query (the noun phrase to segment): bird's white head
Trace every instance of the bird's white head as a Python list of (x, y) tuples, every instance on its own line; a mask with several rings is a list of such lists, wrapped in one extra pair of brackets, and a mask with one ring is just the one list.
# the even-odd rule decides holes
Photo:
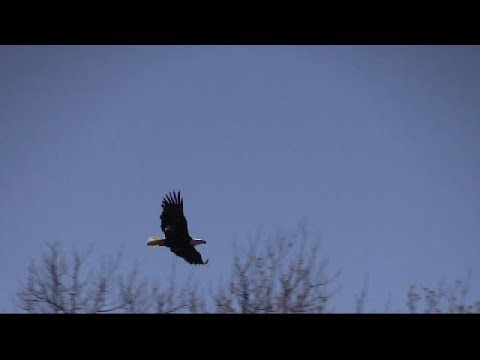
[(149, 246), (165, 246), (165, 239), (160, 238), (152, 236), (151, 235), (148, 239), (147, 244)]

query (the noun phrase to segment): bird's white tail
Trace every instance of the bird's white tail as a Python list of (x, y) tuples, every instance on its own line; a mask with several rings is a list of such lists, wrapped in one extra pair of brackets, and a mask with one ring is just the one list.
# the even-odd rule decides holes
[(194, 238), (193, 237), (190, 243), (190, 244), (194, 246), (202, 244), (206, 244), (206, 241), (202, 239)]

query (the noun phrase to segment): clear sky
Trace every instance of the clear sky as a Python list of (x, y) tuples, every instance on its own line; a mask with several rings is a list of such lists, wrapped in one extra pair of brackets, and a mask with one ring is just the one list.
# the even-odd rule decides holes
[[(267, 234), (282, 229), (291, 230), (305, 217), (312, 233), (320, 235), (324, 257), (328, 258), (331, 270), (343, 270), (337, 282), (341, 290), (332, 303), (337, 311), (354, 311), (354, 297), (369, 274), (369, 291), (365, 310), (382, 312), (389, 297), (391, 311), (404, 311), (407, 287), (412, 283), (430, 285), (462, 278), (470, 268), (474, 281), (480, 279), (480, 48), (476, 46), (0, 46), (0, 311), (10, 311), (13, 295), (25, 277), (29, 259), (40, 257), (45, 241), (58, 241), (68, 250), (74, 245), (83, 249), (94, 243), (96, 252), (107, 254), (124, 250), (124, 265), (139, 263), (141, 273), (160, 279), (168, 276), (173, 263), (180, 278), (191, 274), (199, 284), (216, 287), (219, 277), (228, 273), (234, 241), (244, 247), (250, 234), (261, 228)], [(161, 197), (171, 190), (182, 190), (191, 235), (206, 239), (209, 244), (198, 247), (210, 265), (193, 268), (165, 249), (145, 246), (148, 235), (161, 235), (159, 220)], [(480, 298), (480, 287), (474, 287), (472, 295)]]

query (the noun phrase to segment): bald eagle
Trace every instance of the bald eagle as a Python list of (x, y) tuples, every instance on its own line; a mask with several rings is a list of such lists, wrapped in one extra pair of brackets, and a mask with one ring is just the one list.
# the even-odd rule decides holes
[(165, 246), (169, 248), (171, 252), (180, 257), (190, 264), (198, 265), (203, 264), (207, 264), (208, 260), (204, 262), (200, 253), (195, 249), (195, 245), (206, 244), (205, 240), (191, 237), (188, 232), (187, 221), (184, 215), (183, 208), (183, 200), (179, 191), (178, 193), (172, 192), (164, 196), (162, 203), (162, 212), (160, 216), (161, 224), (161, 230), (165, 233), (165, 238), (161, 238), (150, 236), (147, 242), (148, 246)]

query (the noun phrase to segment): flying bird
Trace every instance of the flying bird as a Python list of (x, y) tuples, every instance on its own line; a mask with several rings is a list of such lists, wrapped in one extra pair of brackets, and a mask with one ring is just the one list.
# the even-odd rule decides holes
[(150, 236), (147, 242), (148, 246), (166, 246), (176, 255), (182, 258), (190, 264), (198, 265), (203, 264), (207, 264), (208, 260), (204, 262), (200, 253), (194, 247), (200, 244), (206, 244), (206, 241), (198, 238), (194, 238), (189, 235), (187, 223), (183, 209), (183, 200), (179, 191), (178, 193), (172, 192), (164, 196), (162, 203), (162, 212), (160, 216), (161, 224), (161, 229), (165, 235), (165, 238)]

